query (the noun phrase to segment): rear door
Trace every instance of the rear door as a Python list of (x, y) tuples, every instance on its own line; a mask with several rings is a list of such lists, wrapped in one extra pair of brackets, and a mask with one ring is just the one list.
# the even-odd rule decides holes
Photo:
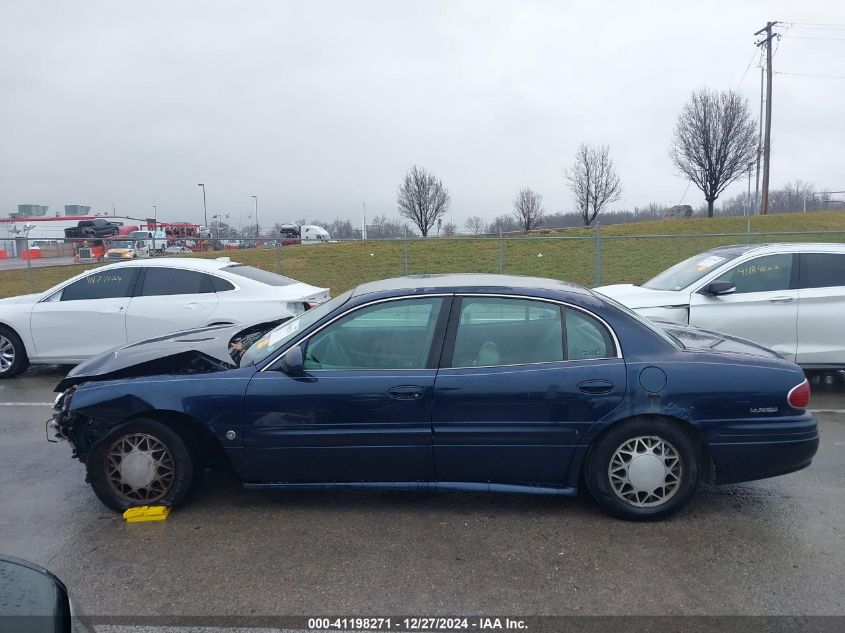
[(799, 272), (799, 287), (797, 337), (797, 363), (804, 365), (845, 365), (845, 253), (802, 253), (800, 257)]
[(468, 296), (454, 300), (442, 365), (435, 384), (433, 419), (433, 445), (436, 476), (439, 481), (559, 485), (564, 481), (571, 457), (584, 431), (618, 405), (625, 393), (626, 371), (609, 330), (594, 317), (582, 311), (539, 300), (483, 296)]
[(128, 306), (126, 324), (128, 341), (133, 342), (167, 333), (206, 325), (217, 305), (218, 299), (215, 289), (215, 278), (202, 272), (175, 268), (144, 266), (135, 294)]
[(696, 292), (691, 295), (690, 306), (690, 324), (698, 327), (747, 339), (769, 348), (791, 360), (795, 359), (797, 339), (798, 294), (797, 285), (797, 255), (790, 253), (764, 255), (740, 262), (713, 281), (729, 281), (735, 285), (736, 291), (732, 294), (712, 296)]
[(32, 335), (38, 356), (42, 358), (72, 361), (85, 359), (126, 343), (126, 313), (138, 272), (138, 267), (124, 267), (106, 270), (94, 271), (33, 306), (30, 319)]

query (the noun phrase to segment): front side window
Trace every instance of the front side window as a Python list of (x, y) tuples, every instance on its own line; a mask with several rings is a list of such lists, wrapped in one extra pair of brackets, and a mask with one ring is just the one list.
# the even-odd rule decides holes
[(432, 297), (392, 301), (371, 305), (355, 311), (331, 324), (308, 340), (305, 355), (304, 370), (330, 369), (423, 369), (429, 366), (429, 356), (443, 299)]
[(214, 282), (212, 277), (201, 272), (171, 268), (149, 267), (146, 271), (139, 296), (155, 296), (211, 293), (215, 291)]
[(719, 277), (717, 281), (725, 281), (735, 284), (737, 294), (747, 293), (781, 291), (790, 289), (791, 285), (793, 254), (773, 254), (759, 257), (743, 262)]
[(812, 288), (841, 287), (845, 286), (845, 254), (825, 253), (807, 253), (801, 255), (801, 260), (799, 274), (799, 288)]
[(118, 298), (130, 296), (138, 269), (112, 269), (92, 273), (65, 287), (61, 292), (61, 301), (69, 301)]
[(460, 318), (456, 328), (452, 367), (465, 367), (526, 364), (560, 361), (564, 359), (561, 308), (556, 304), (533, 300), (483, 297), (464, 297), (461, 303)]

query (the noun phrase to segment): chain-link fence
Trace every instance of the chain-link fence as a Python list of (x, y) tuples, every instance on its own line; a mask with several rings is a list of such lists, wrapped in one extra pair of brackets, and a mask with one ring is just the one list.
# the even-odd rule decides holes
[(166, 256), (228, 257), (233, 261), (255, 266), (340, 292), (362, 282), (403, 275), (461, 272), (518, 274), (563, 279), (590, 286), (618, 283), (641, 283), (666, 268), (688, 257), (717, 246), (740, 243), (787, 242), (845, 242), (845, 230), (766, 232), (623, 234), (596, 227), (588, 232), (581, 230), (579, 235), (544, 235), (445, 237), (421, 239), (335, 241), (328, 243), (287, 245), (273, 239), (210, 240), (185, 244), (155, 243), (151, 240), (122, 238), (101, 242), (29, 237), (27, 241), (15, 240), (11, 249), (0, 244), (0, 297), (43, 290), (90, 267), (130, 260)]

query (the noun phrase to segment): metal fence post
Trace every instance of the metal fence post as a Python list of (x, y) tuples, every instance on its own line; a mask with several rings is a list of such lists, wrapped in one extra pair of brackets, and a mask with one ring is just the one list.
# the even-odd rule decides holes
[(504, 271), (504, 243), (501, 228), (499, 230), (499, 241), (498, 264), (498, 271), (501, 275)]
[(594, 285), (597, 287), (601, 285), (602, 249), (602, 243), (600, 222), (595, 224), (595, 248), (594, 246), (595, 253), (594, 276)]
[(747, 224), (746, 231), (747, 243), (750, 244), (752, 239), (751, 228), (751, 219), (750, 214), (747, 218)]
[(280, 238), (276, 242), (276, 249), (275, 247), (276, 253), (276, 274), (281, 274), (281, 260), (280, 256), (281, 250)]
[(409, 248), (407, 236), (402, 240), (403, 250), (403, 275), (407, 276), (409, 273)]

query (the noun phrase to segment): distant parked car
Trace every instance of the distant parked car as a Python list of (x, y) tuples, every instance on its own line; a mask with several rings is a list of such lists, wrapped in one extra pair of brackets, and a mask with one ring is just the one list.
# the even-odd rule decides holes
[(177, 254), (192, 253), (191, 250), (183, 246), (170, 246), (165, 249), (165, 254)]
[(715, 248), (682, 261), (639, 286), (623, 284), (600, 287), (595, 290), (622, 303), (649, 318), (691, 325), (749, 340), (771, 349), (807, 369), (845, 368), (845, 244), (793, 243), (789, 244), (738, 245)]
[(52, 439), (69, 439), (95, 493), (108, 507), (121, 511), (131, 505), (178, 505), (186, 500), (199, 472), (207, 465), (229, 466), (249, 488), (301, 488), (344, 487), (464, 490), (572, 495), (584, 485), (604, 509), (628, 519), (665, 518), (688, 503), (699, 482), (731, 483), (785, 474), (808, 466), (818, 448), (818, 429), (808, 406), (811, 389), (799, 366), (755, 345), (703, 332), (690, 346), (627, 309), (580, 286), (547, 279), (493, 275), (428, 275), (377, 281), (359, 286), (265, 333), (245, 333), (241, 327), (211, 327), (158, 338), (111, 351), (77, 366), (59, 385), (51, 431)]
[(257, 323), (277, 323), (302, 313), (309, 307), (328, 298), (328, 290), (222, 258), (212, 260), (195, 258), (161, 258), (131, 260), (86, 271), (44, 292), (0, 300), (0, 379), (14, 376), (30, 364), (77, 363), (115, 347), (180, 330), (214, 324)]

